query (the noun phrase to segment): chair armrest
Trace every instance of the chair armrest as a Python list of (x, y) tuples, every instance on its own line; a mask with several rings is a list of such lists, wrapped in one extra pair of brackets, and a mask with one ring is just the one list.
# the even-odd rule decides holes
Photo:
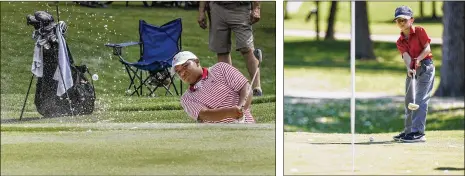
[(139, 44), (141, 43), (139, 42), (128, 42), (124, 43), (119, 43), (115, 44), (111, 43), (105, 44), (105, 46), (110, 47), (125, 47), (134, 45)]
[(116, 55), (121, 55), (122, 51), (121, 51), (123, 47), (133, 46), (134, 45), (138, 45), (142, 43), (139, 42), (128, 42), (124, 43), (119, 43), (115, 44), (111, 43), (105, 44), (105, 46), (113, 48), (113, 54)]

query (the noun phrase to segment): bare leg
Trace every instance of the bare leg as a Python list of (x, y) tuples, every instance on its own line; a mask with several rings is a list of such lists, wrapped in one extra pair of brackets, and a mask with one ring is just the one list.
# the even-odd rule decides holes
[[(241, 50), (241, 53), (247, 63), (247, 67), (250, 77), (251, 80), (258, 68), (258, 61), (255, 57), (253, 53), (253, 48), (248, 48), (250, 49), (245, 49)], [(252, 88), (254, 89), (258, 88), (261, 92), (260, 76), (260, 72), (259, 70), (254, 81), (252, 84)]]
[(229, 64), (232, 65), (231, 57), (230, 53), (219, 53), (217, 54), (218, 62), (224, 62)]

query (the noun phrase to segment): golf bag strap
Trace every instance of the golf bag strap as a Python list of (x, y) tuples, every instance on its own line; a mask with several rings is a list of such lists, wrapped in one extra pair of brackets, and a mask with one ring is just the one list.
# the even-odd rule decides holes
[(70, 51), (68, 44), (66, 42), (66, 47), (69, 59), (71, 65), (75, 64), (74, 63), (74, 60)]
[(96, 98), (95, 89), (93, 82), (92, 76), (88, 68), (87, 67), (86, 71), (89, 75), (91, 80), (91, 84), (94, 91), (93, 92), (94, 97)]

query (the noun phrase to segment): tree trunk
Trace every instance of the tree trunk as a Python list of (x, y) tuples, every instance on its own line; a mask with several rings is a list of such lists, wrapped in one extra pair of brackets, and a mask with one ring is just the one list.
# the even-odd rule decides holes
[(436, 2), (434, 1), (432, 1), (432, 17), (433, 19), (437, 19), (436, 10)]
[(334, 40), (334, 26), (336, 13), (337, 7), (337, 1), (331, 1), (330, 14), (328, 18), (328, 24), (326, 33), (325, 38), (325, 40)]
[(290, 19), (287, 11), (287, 2), (289, 1), (285, 1), (283, 2), (284, 4), (284, 10), (283, 8), (284, 12), (284, 19)]
[(465, 89), (464, 88), (465, 81), (464, 72), (465, 42), (465, 2), (453, 1), (445, 1), (443, 5), (443, 25), (444, 23), (443, 36), (442, 61), (441, 72), (441, 77), (439, 86), (435, 93), (435, 96), (444, 97), (463, 97)]
[(355, 23), (356, 27), (355, 34), (355, 44), (356, 46), (355, 51), (355, 55), (356, 59), (376, 59), (373, 48), (373, 45), (370, 36), (369, 24), (368, 20), (367, 11), (367, 5), (366, 1), (356, 1), (355, 4)]
[(319, 10), (320, 12), (319, 5), (319, 1), (315, 1), (316, 5), (316, 9), (317, 9), (315, 17), (316, 17), (316, 22), (315, 20), (316, 26), (316, 35), (317, 33), (316, 38), (318, 42), (319, 40)]
[(419, 9), (420, 13), (420, 17), (423, 18), (424, 17), (423, 8), (423, 1), (420, 1), (419, 3), (420, 9), (419, 7), (420, 11)]

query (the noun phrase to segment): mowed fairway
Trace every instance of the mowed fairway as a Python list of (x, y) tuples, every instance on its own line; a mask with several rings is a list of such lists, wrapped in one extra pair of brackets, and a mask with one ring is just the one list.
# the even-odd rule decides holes
[(275, 136), (273, 124), (240, 125), (236, 124), (222, 125), (182, 124), (161, 124), (139, 123), (117, 124), (107, 123), (91, 124), (2, 124), (1, 159), (1, 175), (32, 175), (36, 174), (47, 175), (75, 175), (97, 175), (110, 174), (115, 175), (130, 174), (165, 175), (169, 174), (180, 175), (250, 175), (254, 174), (265, 175), (275, 175)]
[[(140, 96), (127, 96), (125, 92), (130, 80), (123, 66), (105, 44), (110, 43), (120, 43), (139, 40), (138, 20), (144, 20), (148, 23), (159, 26), (177, 18), (181, 18), (183, 27), (182, 42), (182, 50), (192, 51), (200, 58), (202, 66), (208, 67), (218, 62), (215, 54), (208, 49), (208, 30), (201, 29), (197, 22), (198, 10), (194, 9), (145, 7), (141, 2), (130, 2), (127, 8), (125, 2), (114, 2), (106, 8), (90, 8), (69, 1), (59, 2), (58, 9), (55, 2), (1, 2), (1, 103), (1, 175), (187, 175), (275, 175), (275, 92), (276, 88), (275, 71), (276, 58), (275, 53), (276, 6), (274, 2), (263, 2), (261, 12), (262, 18), (254, 27), (254, 35), (255, 47), (263, 49), (264, 57), (260, 70), (264, 97), (254, 97), (251, 111), (258, 124), (247, 124), (211, 125), (199, 124), (187, 115), (180, 103), (180, 96), (165, 96), (164, 88), (158, 88), (154, 97)], [(36, 91), (36, 78), (33, 82), (21, 122), (19, 119), (29, 85), (35, 41), (30, 38), (34, 28), (26, 25), (26, 16), (40, 10), (50, 12), (58, 20), (57, 9), (59, 13), (59, 19), (66, 22), (69, 28), (65, 36), (76, 65), (86, 64), (92, 74), (97, 74), (99, 78), (94, 84), (96, 91), (95, 111), (88, 115), (44, 118), (38, 113), (34, 103)], [(239, 52), (232, 52), (233, 65), (250, 80), (247, 71), (246, 63)], [(140, 59), (140, 48), (135, 46), (123, 49), (123, 57), (132, 63)], [(179, 78), (175, 77), (174, 83), (180, 88)], [(187, 91), (185, 83), (181, 92)], [(148, 91), (144, 87), (144, 95)]]
[[(397, 175), (417, 175), (421, 174), (434, 175), (464, 175), (464, 130), (454, 130), (452, 131), (430, 131), (426, 133), (427, 143), (401, 143), (393, 142), (392, 137), (397, 133), (369, 134), (356, 134), (355, 139), (355, 172), (352, 172), (352, 157), (351, 134), (331, 133), (316, 133), (288, 132), (284, 134), (284, 174), (300, 175), (317, 174), (325, 175), (332, 174), (347, 174), (356, 175), (367, 174), (374, 175), (378, 174)], [(369, 142), (370, 135), (374, 138), (374, 142)]]

